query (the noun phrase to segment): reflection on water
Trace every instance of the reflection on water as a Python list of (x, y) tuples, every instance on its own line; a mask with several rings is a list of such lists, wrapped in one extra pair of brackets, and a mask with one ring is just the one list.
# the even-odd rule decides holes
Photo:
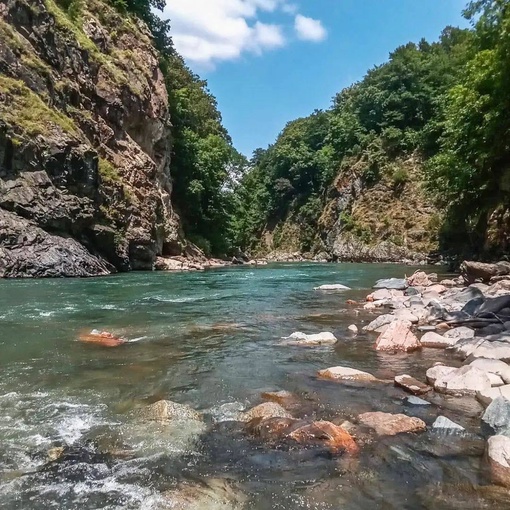
[[(345, 386), (315, 379), (316, 370), (341, 364), (372, 372), (384, 381), (401, 372), (421, 378), (432, 363), (444, 359), (444, 352), (430, 350), (403, 356), (386, 356), (373, 350), (373, 337), (348, 335), (346, 327), (353, 322), (361, 326), (372, 317), (345, 306), (345, 299), (360, 299), (376, 279), (411, 273), (408, 267), (373, 265), (279, 264), (255, 269), (236, 268), (191, 274), (140, 273), (92, 280), (1, 281), (0, 286), (0, 507), (8, 509), (121, 509), (160, 509), (169, 502), (162, 496), (199, 480), (225, 480), (244, 496), (235, 500), (252, 509), (347, 509), (458, 508), (473, 500), (480, 506), (504, 501), (502, 495), (485, 487), (480, 465), (483, 443), (477, 435), (479, 408), (475, 401), (434, 397), (432, 406), (422, 409), (403, 406), (403, 392), (387, 383)], [(418, 416), (430, 425), (439, 413), (451, 417), (469, 430), (464, 436), (452, 438), (432, 433), (375, 440), (370, 434), (358, 437), (362, 450), (359, 459), (338, 458), (321, 449), (271, 448), (246, 435), (235, 419), (241, 410), (260, 403), (262, 391), (287, 390), (299, 396), (296, 417), (329, 420), (339, 424), (366, 411), (402, 412)], [(206, 413), (205, 427), (149, 425), (138, 420), (133, 410), (162, 398), (188, 404)], [(296, 331), (312, 333), (330, 330), (340, 339), (336, 346), (305, 349), (281, 345), (280, 339)], [(105, 329), (131, 341), (113, 349), (78, 342), (81, 332)], [(353, 290), (339, 293), (312, 291), (317, 285), (342, 282)], [(62, 447), (62, 460), (48, 464), (48, 450)], [(211, 486), (204, 486), (204, 508), (212, 508), (208, 496)]]

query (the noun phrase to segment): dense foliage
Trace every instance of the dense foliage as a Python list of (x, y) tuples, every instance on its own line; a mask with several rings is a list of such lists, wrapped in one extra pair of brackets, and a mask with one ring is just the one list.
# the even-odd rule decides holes
[(245, 247), (253, 247), (264, 229), (269, 229), (288, 218), (302, 226), (301, 250), (309, 249), (334, 180), (354, 167), (362, 168), (364, 186), (371, 186), (390, 172), (396, 187), (409, 179), (403, 169), (395, 169), (392, 162), (407, 155), (416, 154), (425, 164), (425, 178), (430, 196), (444, 213), (441, 248), (467, 249), (472, 253), (487, 251), (492, 241), (500, 252), (508, 248), (505, 235), (490, 240), (488, 233), (496, 218), (500, 230), (510, 226), (510, 94), (510, 2), (506, 0), (478, 0), (468, 5), (464, 15), (473, 22), (473, 30), (445, 29), (438, 42), (431, 44), (425, 41), (400, 47), (392, 53), (387, 63), (368, 72), (364, 79), (338, 94), (330, 109), (289, 123), (272, 146), (265, 151), (257, 150), (251, 163), (253, 169), (245, 176), (240, 194), (243, 202), (238, 223), (238, 242)]

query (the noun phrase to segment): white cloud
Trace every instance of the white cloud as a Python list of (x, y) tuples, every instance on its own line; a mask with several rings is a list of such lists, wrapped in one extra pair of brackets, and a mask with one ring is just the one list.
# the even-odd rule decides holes
[(286, 4), (286, 0), (168, 0), (163, 16), (171, 20), (172, 36), (177, 50), (189, 61), (208, 67), (214, 66), (217, 62), (235, 59), (247, 51), (259, 54), (264, 51), (284, 46), (286, 42), (283, 28), (280, 24), (264, 23), (257, 20), (258, 14), (263, 11), (270, 13), (274, 12)]
[[(171, 20), (172, 35), (176, 49), (190, 62), (203, 68), (210, 68), (223, 61), (234, 60), (247, 52), (258, 54), (285, 46), (288, 42), (286, 35), (291, 33), (291, 27), (282, 25), (282, 14), (295, 16), (295, 30), (301, 40), (320, 41), (326, 37), (326, 32), (319, 21), (298, 14), (298, 7), (290, 0), (167, 0), (167, 5), (164, 11), (164, 17)], [(279, 22), (270, 19), (279, 13)], [(262, 13), (265, 18), (264, 23), (259, 19)], [(288, 19), (286, 15), (283, 20)]]
[(300, 39), (309, 41), (318, 42), (323, 41), (327, 36), (327, 31), (323, 26), (320, 20), (316, 20), (312, 18), (306, 17), (298, 13), (295, 18), (295, 29), (297, 34)]

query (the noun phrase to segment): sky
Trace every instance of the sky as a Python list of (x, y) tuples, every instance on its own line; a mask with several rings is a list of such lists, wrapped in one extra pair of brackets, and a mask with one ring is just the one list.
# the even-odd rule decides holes
[(170, 19), (174, 44), (193, 71), (208, 81), (210, 91), (216, 96), (223, 119), (237, 149), (249, 157), (256, 148), (265, 148), (274, 141), (288, 121), (308, 115), (316, 109), (328, 109), (335, 94), (363, 77), (369, 69), (386, 61), (391, 51), (410, 41), (418, 42), (423, 36), (430, 41), (437, 40), (444, 26), (469, 26), (461, 14), (467, 0), (168, 0), (163, 16)]

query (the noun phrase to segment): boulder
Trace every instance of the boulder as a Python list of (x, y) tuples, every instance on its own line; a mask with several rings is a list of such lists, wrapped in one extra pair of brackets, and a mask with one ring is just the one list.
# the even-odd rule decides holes
[(401, 433), (416, 432), (420, 432), (426, 430), (426, 424), (420, 419), (415, 417), (411, 417), (401, 414), (393, 414), (381, 412), (370, 412), (359, 415), (358, 418), (359, 423), (375, 430), (376, 434), (382, 436), (393, 436)]
[(331, 291), (337, 291), (352, 290), (350, 289), (351, 288), (341, 284), (325, 284), (327, 285), (322, 285), (318, 287), (315, 287), (314, 290)]
[(459, 395), (476, 395), (476, 392), (485, 390), (491, 387), (491, 383), (487, 373), (473, 366), (467, 365), (445, 374), (435, 380), (434, 387), (435, 390), (443, 393)]
[(501, 435), (510, 436), (510, 401), (501, 396), (494, 399), (487, 408), (482, 417), (482, 432), (486, 435)]
[(241, 421), (245, 422), (249, 422), (256, 418), (264, 419), (273, 418), (292, 418), (292, 415), (279, 404), (274, 402), (266, 402), (256, 406), (243, 414), (241, 417)]
[(411, 331), (411, 323), (408, 321), (396, 320), (390, 324), (384, 332), (380, 334), (376, 342), (376, 350), (381, 351), (396, 352), (400, 351), (407, 352), (421, 348), (421, 344), (416, 337)]
[(347, 367), (338, 366), (318, 371), (318, 377), (335, 381), (367, 381), (365, 382), (378, 381), (372, 374)]
[(428, 276), (425, 272), (421, 271), (416, 271), (413, 275), (408, 278), (407, 277), (407, 281), (408, 285), (415, 287), (416, 286), (423, 287), (427, 287), (431, 285), (432, 283)]
[(327, 421), (316, 421), (309, 424), (304, 425), (294, 430), (288, 434), (288, 437), (300, 444), (308, 446), (317, 444), (327, 446), (331, 452), (336, 454), (340, 453), (357, 454), (359, 449), (352, 436), (343, 428)]
[(427, 370), (426, 375), (427, 382), (432, 385), (435, 385), (436, 380), (441, 379), (457, 370), (457, 368), (447, 366), (440, 364), (434, 366)]
[(347, 329), (350, 333), (355, 334), (357, 334), (359, 331), (357, 326), (353, 324), (351, 325), (349, 325)]
[(173, 421), (203, 421), (202, 415), (188, 405), (176, 403), (168, 400), (161, 400), (159, 401), (147, 406), (138, 412), (143, 419), (150, 421), (162, 422), (163, 423)]
[(464, 261), (460, 267), (461, 275), (468, 284), (474, 283), (476, 280), (480, 280), (484, 282), (489, 282), (493, 277), (506, 275), (510, 274), (510, 263), (506, 262), (501, 262), (494, 264), (490, 264), (472, 261)]
[(405, 308), (403, 308), (395, 311), (395, 316), (400, 320), (408, 321), (414, 324), (418, 323), (419, 319), (416, 315), (415, 315), (409, 310)]
[(285, 339), (287, 345), (308, 346), (332, 345), (337, 342), (337, 338), (330, 332), (323, 332), (316, 334), (307, 334), (300, 332), (295, 332)]
[(455, 352), (464, 358), (470, 357), (473, 359), (483, 358), (490, 359), (494, 359), (504, 361), (510, 361), (510, 343), (503, 341), (490, 341), (486, 338), (474, 338), (458, 342), (454, 347)]
[(501, 377), (496, 374), (494, 374), (490, 372), (486, 372), (489, 378), (491, 385), (491, 387), (497, 387), (504, 386), (505, 384)]
[(284, 440), (289, 440), (305, 447), (318, 446), (326, 447), (334, 454), (344, 453), (355, 454), (359, 451), (358, 447), (350, 433), (342, 427), (327, 421), (312, 421), (283, 418), (272, 418), (268, 419), (255, 419), (248, 423), (247, 428), (250, 433), (259, 437), (266, 441), (274, 442), (278, 443)]
[(489, 406), (493, 400), (499, 397), (502, 397), (510, 401), (510, 384), (508, 385), (500, 386), (488, 388), (477, 392), (476, 395), (477, 400), (485, 406)]
[(436, 348), (445, 348), (450, 347), (454, 345), (458, 342), (458, 339), (446, 337), (437, 333), (431, 331), (426, 333), (420, 338), (420, 342), (423, 347)]
[(491, 481), (496, 484), (510, 488), (510, 438), (502, 435), (496, 435), (488, 439), (486, 453), (486, 458), (489, 469)]
[(484, 299), (484, 295), (478, 288), (474, 287), (468, 287), (461, 290), (454, 289), (448, 292), (448, 295), (444, 297), (445, 302), (453, 304), (454, 303), (465, 304), (473, 299), (480, 298)]
[(391, 279), (379, 279), (373, 287), (375, 289), (386, 289), (405, 290), (408, 286), (408, 285), (405, 279), (389, 278)]
[(444, 337), (453, 339), (457, 341), (472, 338), (475, 336), (475, 332), (473, 329), (463, 326), (461, 326), (450, 330), (444, 333)]
[(430, 292), (438, 294), (442, 294), (446, 292), (447, 291), (447, 287), (443, 285), (439, 284), (436, 284), (429, 287), (428, 287), (427, 291)]
[(376, 331), (380, 332), (379, 329), (385, 326), (398, 319), (395, 315), (389, 314), (384, 314), (379, 316), (362, 329), (365, 331)]
[(218, 478), (219, 479), (209, 479), (198, 482), (190, 482), (182, 483), (174, 490), (165, 491), (161, 495), (163, 501), (162, 506), (158, 506), (158, 510), (235, 510), (243, 507), (248, 498), (237, 489), (235, 485), (227, 480)]
[(433, 430), (452, 431), (464, 431), (465, 429), (461, 426), (447, 418), (443, 416), (437, 417), (432, 426)]
[(370, 302), (381, 300), (386, 300), (391, 299), (392, 295), (389, 289), (379, 289), (367, 296), (367, 301), (372, 301)]
[(415, 395), (420, 395), (429, 392), (432, 388), (422, 383), (416, 379), (406, 374), (404, 375), (400, 375), (395, 377), (394, 382), (395, 386), (402, 388), (406, 391)]

